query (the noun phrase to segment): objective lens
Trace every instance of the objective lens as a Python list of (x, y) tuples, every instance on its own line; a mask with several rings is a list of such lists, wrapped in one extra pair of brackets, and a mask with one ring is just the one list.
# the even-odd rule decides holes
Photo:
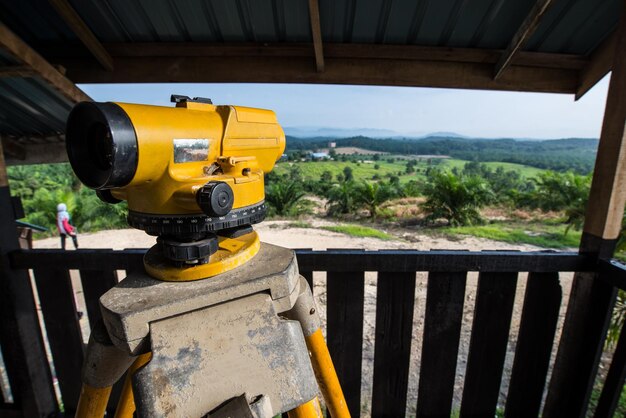
[(132, 122), (129, 117), (119, 105), (112, 103), (81, 102), (75, 106), (68, 117), (66, 133), (66, 144), (69, 160), (78, 178), (86, 185), (94, 189), (107, 189), (126, 186), (132, 179), (138, 166), (138, 143)]
[(113, 142), (110, 131), (108, 129), (104, 124), (95, 122), (90, 128), (88, 132), (89, 149), (89, 155), (93, 163), (99, 168), (103, 170), (111, 169), (113, 161)]

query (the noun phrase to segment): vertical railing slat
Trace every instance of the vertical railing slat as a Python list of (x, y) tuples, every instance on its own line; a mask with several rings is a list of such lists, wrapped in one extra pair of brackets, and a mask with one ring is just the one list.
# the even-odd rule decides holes
[(143, 259), (140, 259), (135, 257), (129, 256), (128, 260), (127, 261), (128, 267), (126, 270), (126, 276), (130, 275), (134, 273), (140, 273), (145, 272), (145, 268), (144, 266)]
[(594, 418), (608, 418), (613, 417), (624, 386), (626, 375), (626, 331), (623, 326), (619, 338), (612, 360), (595, 412)]
[(417, 417), (447, 417), (451, 416), (459, 344), (462, 321), (467, 273), (462, 272), (456, 273), (430, 273), (428, 279), (427, 296), (424, 323), (424, 328), (417, 407)]
[[(548, 392), (542, 414), (546, 418), (559, 418), (564, 416), (576, 418), (584, 417), (597, 373), (599, 363), (617, 292), (613, 286), (599, 279), (596, 273), (575, 273), (556, 358), (552, 371)], [(579, 298), (587, 302), (583, 304), (577, 302)]]
[(495, 416), (501, 380), (509, 333), (517, 280), (517, 273), (481, 273), (478, 282), (478, 286), (467, 367), (461, 406), (461, 417), (490, 416)]
[(327, 338), (329, 350), (335, 366), (344, 394), (348, 407), (352, 416), (360, 416), (363, 334), (364, 296), (364, 272), (329, 272), (327, 274)]
[(375, 344), (372, 407), (372, 417), (395, 416), (404, 416), (406, 411), (406, 404), (412, 331), (415, 292), (416, 272), (407, 273), (379, 272), (377, 285)]
[(70, 413), (76, 409), (81, 386), (81, 373), (83, 358), (83, 341), (77, 315), (75, 297), (68, 270), (54, 269), (35, 269), (34, 274), (48, 339), (66, 413)]
[(84, 297), (89, 321), (91, 329), (93, 329), (95, 324), (101, 319), (101, 313), (99, 299), (104, 293), (117, 284), (117, 272), (114, 270), (106, 270), (80, 270), (80, 274)]
[(562, 296), (562, 291), (559, 282), (559, 273), (530, 273), (528, 277), (515, 355), (505, 410), (507, 417), (535, 417), (539, 415), (557, 325)]

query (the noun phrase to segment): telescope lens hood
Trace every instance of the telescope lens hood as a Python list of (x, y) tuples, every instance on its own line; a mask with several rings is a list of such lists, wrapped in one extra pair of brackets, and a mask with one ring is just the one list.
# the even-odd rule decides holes
[(66, 133), (66, 144), (69, 160), (76, 175), (87, 186), (94, 189), (107, 189), (125, 186), (130, 183), (134, 176), (138, 165), (138, 146), (137, 137), (132, 123), (129, 117), (121, 107), (114, 103), (81, 102), (72, 109), (68, 118)]

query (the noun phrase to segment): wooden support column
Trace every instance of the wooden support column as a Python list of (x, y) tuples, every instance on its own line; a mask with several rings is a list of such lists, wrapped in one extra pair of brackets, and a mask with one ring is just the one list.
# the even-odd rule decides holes
[[(593, 385), (616, 294), (615, 287), (597, 278), (599, 273), (577, 273), (574, 279), (562, 335), (543, 415), (544, 418), (565, 417), (583, 417), (585, 412)], [(602, 259), (611, 257), (619, 234), (626, 201), (626, 53), (626, 8), (623, 9), (619, 28), (603, 124), (581, 244), (580, 251)]]
[(52, 383), (51, 374), (46, 355), (29, 276), (26, 270), (15, 270), (10, 267), (8, 252), (19, 249), (18, 239), (2, 147), (0, 147), (0, 316), (0, 342), (14, 401), (21, 409), (24, 417), (45, 417), (59, 411)]

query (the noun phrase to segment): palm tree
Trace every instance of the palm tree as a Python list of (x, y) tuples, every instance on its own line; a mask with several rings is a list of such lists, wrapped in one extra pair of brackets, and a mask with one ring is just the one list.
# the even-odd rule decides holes
[(356, 202), (355, 198), (357, 194), (355, 183), (352, 181), (344, 181), (333, 186), (328, 192), (328, 201), (327, 206), (329, 215), (346, 214), (354, 212), (356, 209)]
[(266, 187), (265, 199), (275, 213), (280, 216), (292, 215), (296, 215), (305, 210), (302, 198), (306, 195), (299, 183), (291, 181), (286, 180), (273, 183)]
[(377, 182), (373, 183), (363, 181), (357, 188), (355, 198), (357, 203), (367, 208), (372, 218), (376, 218), (379, 206), (383, 203), (392, 198), (397, 194), (394, 188), (384, 183)]
[(479, 210), (493, 200), (493, 192), (483, 178), (475, 176), (456, 175), (448, 171), (432, 170), (430, 177), (430, 181), (425, 185), (423, 193), (427, 200), (421, 205), (429, 214), (426, 220), (432, 220), (444, 218), (452, 225), (464, 225), (482, 222)]

